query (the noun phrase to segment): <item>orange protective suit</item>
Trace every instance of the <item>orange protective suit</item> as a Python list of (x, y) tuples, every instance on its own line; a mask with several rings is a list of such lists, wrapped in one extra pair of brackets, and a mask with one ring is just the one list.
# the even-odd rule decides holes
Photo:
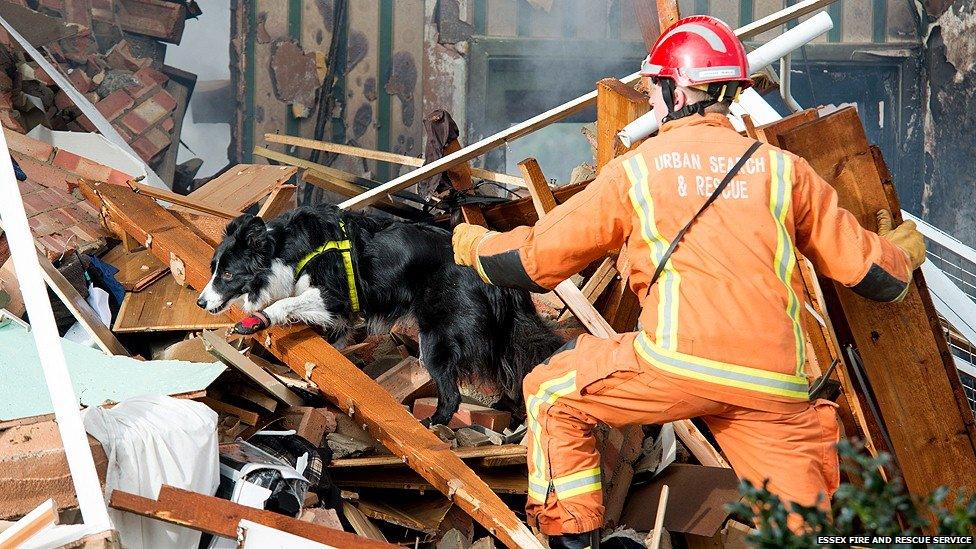
[(804, 298), (794, 245), (820, 272), (872, 300), (893, 301), (904, 296), (912, 273), (906, 252), (861, 227), (850, 213), (838, 206), (836, 192), (801, 158), (764, 144), (684, 237), (654, 287), (647, 286), (673, 235), (690, 219), (753, 141), (738, 134), (723, 115), (709, 114), (666, 122), (659, 135), (608, 164), (587, 188), (550, 212), (537, 225), (483, 237), (472, 260), (482, 277), (494, 284), (545, 291), (607, 253), (625, 246), (630, 261), (629, 284), (641, 301), (640, 331), (605, 340), (584, 335), (530, 374), (524, 383), (529, 425), (529, 517), (548, 535), (589, 531), (604, 523), (599, 458), (591, 431), (598, 421), (617, 426), (704, 417), (738, 475), (758, 483), (770, 478), (770, 488), (786, 500), (812, 505), (820, 493), (833, 494), (839, 475), (835, 448), (840, 432), (831, 402), (810, 403), (803, 369), (805, 348), (800, 316)]

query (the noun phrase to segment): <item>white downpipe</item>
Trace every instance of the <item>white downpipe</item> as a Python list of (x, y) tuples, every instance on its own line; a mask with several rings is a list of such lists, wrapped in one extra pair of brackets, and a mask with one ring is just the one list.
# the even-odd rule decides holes
[(0, 213), (24, 302), (31, 321), (31, 330), (54, 410), (59, 431), (84, 522), (95, 531), (107, 531), (113, 527), (107, 513), (105, 502), (79, 409), (79, 402), (72, 385), (36, 251), (4, 134), (0, 131)]
[(780, 94), (786, 105), (793, 113), (803, 110), (801, 106), (792, 95), (791, 86), (792, 77), (791, 72), (791, 54), (788, 54), (780, 59)]
[[(833, 22), (827, 12), (821, 12), (806, 21), (787, 31), (748, 54), (749, 68), (750, 74), (759, 70), (786, 56), (790, 53), (829, 31), (833, 28)], [(627, 125), (617, 136), (627, 148), (635, 142), (645, 138), (658, 129), (659, 124), (653, 110)], [(750, 89), (741, 94), (740, 99), (745, 109), (760, 125), (767, 116), (762, 116), (762, 111), (769, 110), (775, 113), (754, 90)], [(765, 105), (765, 109), (757, 105), (760, 101)], [(759, 110), (754, 116), (752, 108)], [(778, 113), (775, 119), (780, 119)]]

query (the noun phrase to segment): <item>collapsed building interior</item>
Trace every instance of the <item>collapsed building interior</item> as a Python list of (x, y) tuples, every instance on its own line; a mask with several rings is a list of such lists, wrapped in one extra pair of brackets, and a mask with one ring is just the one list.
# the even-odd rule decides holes
[[(861, 440), (870, 454), (889, 453), (909, 494), (922, 497), (940, 486), (976, 489), (976, 231), (969, 149), (976, 145), (968, 106), (976, 73), (976, 2), (969, 0), (376, 0), (1, 0), (0, 120), (11, 159), (25, 177), (3, 188), (0, 276), (0, 425), (0, 547), (320, 547), (419, 546), (445, 548), (546, 545), (524, 523), (527, 487), (524, 415), (504, 409), (493, 389), (465, 379), (461, 408), (447, 425), (423, 426), (438, 404), (438, 391), (421, 358), (418, 327), (400, 322), (375, 334), (361, 327), (343, 344), (305, 325), (276, 326), (253, 337), (227, 334), (245, 314), (236, 308), (214, 316), (198, 306), (198, 295), (211, 279), (211, 259), (230, 220), (246, 212), (268, 220), (302, 205), (323, 204), (449, 228), (461, 221), (501, 231), (532, 224), (588, 185), (609, 161), (626, 151), (617, 134), (650, 110), (633, 74), (673, 15), (709, 14), (728, 22), (750, 52), (801, 26), (826, 21), (820, 31), (762, 69), (758, 100), (733, 121), (742, 133), (806, 158), (866, 228), (876, 230), (875, 210), (889, 208), (916, 222), (927, 240), (928, 258), (903, 303), (874, 305), (804, 268), (807, 376), (824, 397), (837, 402), (846, 438)], [(726, 507), (740, 499), (735, 473), (703, 422), (689, 420), (663, 425), (597, 429), (608, 534), (651, 546), (744, 547), (751, 528)], [(537, 311), (564, 340), (586, 332), (603, 338), (635, 330), (640, 307), (613, 254), (532, 301)], [(124, 432), (125, 414), (152, 414), (158, 424)]]

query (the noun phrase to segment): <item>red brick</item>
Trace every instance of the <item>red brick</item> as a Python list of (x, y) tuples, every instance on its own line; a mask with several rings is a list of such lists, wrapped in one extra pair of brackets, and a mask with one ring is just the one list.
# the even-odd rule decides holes
[(117, 130), (124, 140), (128, 143), (132, 141), (133, 137), (131, 133), (123, 124), (118, 121), (112, 123), (112, 126)]
[(108, 183), (119, 185), (126, 185), (129, 180), (133, 179), (131, 175), (125, 173), (117, 170), (113, 170), (107, 180)]
[(148, 161), (154, 158), (171, 144), (169, 136), (157, 128), (153, 128), (144, 135), (132, 142), (132, 147), (144, 160)]
[(139, 58), (133, 53), (129, 44), (126, 40), (122, 40), (112, 47), (105, 56), (105, 59), (112, 68), (136, 71), (150, 65), (152, 60), (148, 58)]
[(30, 180), (48, 189), (57, 189), (66, 191), (73, 186), (77, 186), (77, 176), (63, 169), (25, 157), (20, 157), (14, 156)]
[(174, 98), (165, 90), (161, 90), (153, 96), (151, 100), (168, 111), (172, 111), (176, 108), (177, 104)]
[(79, 163), (75, 169), (71, 171), (85, 179), (103, 182), (107, 181), (113, 170), (109, 167), (103, 165), (83, 157), (80, 157)]
[(97, 103), (96, 107), (107, 119), (112, 120), (116, 119), (134, 104), (133, 98), (124, 90), (120, 89), (113, 92)]
[[(508, 412), (495, 410), (487, 407), (465, 403), (461, 403), (460, 407), (449, 422), (448, 427), (457, 428), (474, 424), (480, 425), (498, 432), (502, 431), (510, 425), (512, 415)], [(438, 400), (437, 398), (419, 398), (413, 404), (413, 415), (420, 420), (428, 418), (432, 416), (436, 408)]]
[(44, 190), (40, 192), (32, 193), (22, 197), (26, 209), (29, 216), (38, 215), (42, 213), (59, 207), (59, 204), (52, 202), (45, 193)]
[(56, 85), (53, 79), (35, 62), (29, 62), (28, 64), (33, 71), (35, 79), (48, 86), (54, 86)]
[(81, 160), (81, 157), (66, 150), (60, 149), (56, 151), (52, 164), (65, 170), (72, 172), (76, 172), (78, 166)]
[(86, 115), (80, 115), (76, 120), (80, 127), (89, 132), (95, 132), (98, 130), (95, 126)]
[(175, 127), (175, 123), (172, 116), (165, 119), (160, 125), (160, 126), (164, 132), (171, 133)]
[(45, 162), (49, 161), (55, 149), (48, 143), (34, 139), (23, 134), (10, 131), (4, 131), (4, 135), (6, 139), (8, 146), (11, 150), (29, 157)]
[(135, 75), (141, 82), (146, 83), (151, 81), (161, 86), (165, 84), (169, 79), (166, 75), (150, 67), (144, 67), (136, 72)]
[(4, 72), (0, 70), (0, 90), (7, 92), (13, 90), (13, 80)]
[(157, 0), (119, 0), (123, 15), (120, 19), (120, 23), (124, 31), (150, 36), (174, 44), (180, 43), (186, 17), (186, 10), (182, 4)]
[(18, 182), (21, 194), (24, 195), (35, 192), (38, 192), (44, 189), (44, 187), (28, 179), (29, 180)]
[(137, 112), (131, 111), (120, 119), (122, 123), (133, 135), (138, 135), (148, 130), (151, 124), (140, 116)]
[(13, 111), (7, 110), (0, 110), (0, 124), (4, 128), (25, 134), (26, 130), (21, 122), (17, 118)]
[(61, 110), (65, 110), (74, 107), (74, 103), (67, 95), (64, 91), (59, 90), (55, 93), (54, 100), (54, 104), (57, 109)]
[(85, 71), (80, 68), (75, 68), (68, 73), (67, 78), (71, 83), (80, 93), (85, 94), (92, 90), (93, 84), (90, 78)]

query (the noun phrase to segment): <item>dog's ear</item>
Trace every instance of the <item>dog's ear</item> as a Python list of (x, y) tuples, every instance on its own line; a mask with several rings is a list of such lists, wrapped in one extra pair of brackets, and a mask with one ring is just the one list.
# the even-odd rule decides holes
[(245, 242), (248, 248), (255, 251), (264, 251), (270, 244), (270, 239), (267, 232), (266, 224), (262, 218), (254, 216), (250, 216), (246, 223), (242, 226), (240, 234), (243, 242)]
[(225, 229), (225, 238), (239, 234), (243, 230), (252, 222), (255, 216), (251, 214), (242, 214), (229, 222)]

